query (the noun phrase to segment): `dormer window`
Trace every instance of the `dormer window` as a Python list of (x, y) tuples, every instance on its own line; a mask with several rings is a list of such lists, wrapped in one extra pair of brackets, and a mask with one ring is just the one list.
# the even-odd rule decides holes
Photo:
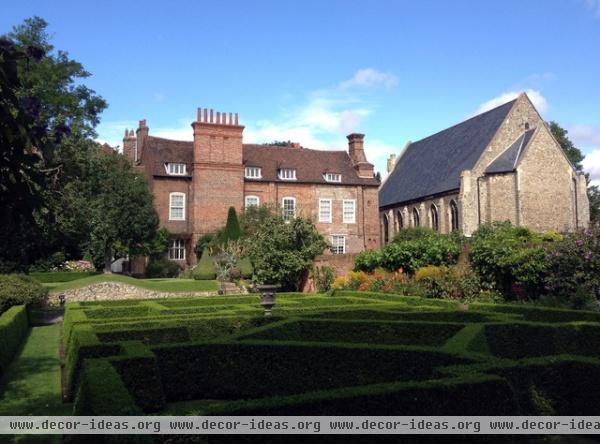
[(172, 175), (186, 175), (187, 171), (186, 170), (186, 164), (182, 163), (166, 163), (165, 166), (167, 174)]
[(281, 180), (296, 180), (296, 169), (292, 169), (287, 168), (283, 169), (279, 170), (278, 178)]
[(342, 181), (342, 177), (341, 174), (337, 173), (328, 173), (330, 172), (324, 174), (324, 176), (325, 180), (328, 182), (340, 183)]
[(245, 167), (245, 176), (246, 178), (257, 179), (262, 178), (262, 171), (260, 167)]

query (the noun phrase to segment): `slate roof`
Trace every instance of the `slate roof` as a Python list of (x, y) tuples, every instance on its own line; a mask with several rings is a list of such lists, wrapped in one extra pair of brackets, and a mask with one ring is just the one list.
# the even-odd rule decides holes
[(529, 143), (535, 130), (531, 129), (526, 131), (508, 148), (489, 165), (485, 171), (486, 174), (511, 172), (515, 170), (519, 159), (521, 155)]
[[(331, 150), (325, 151), (283, 146), (243, 144), (243, 162), (245, 166), (254, 166), (262, 168), (262, 179), (245, 179), (246, 181), (300, 183), (314, 183), (331, 184), (324, 179), (323, 174), (327, 172), (342, 174), (342, 185), (368, 185), (376, 186), (380, 184), (373, 178), (360, 178), (352, 165), (351, 159), (346, 151)], [(142, 163), (149, 164), (153, 176), (176, 178), (186, 178), (191, 176), (175, 176), (166, 174), (164, 163), (185, 163), (190, 173), (193, 160), (193, 141), (178, 141), (149, 136), (145, 143)], [(277, 179), (279, 168), (295, 168), (297, 180), (293, 181)]]
[(472, 169), (484, 150), (488, 146), (496, 132), (514, 104), (516, 99), (498, 107), (416, 142), (410, 144), (398, 161), (396, 166), (380, 190), (379, 195), (380, 207), (392, 205), (458, 189), (460, 185), (460, 174), (463, 170)]

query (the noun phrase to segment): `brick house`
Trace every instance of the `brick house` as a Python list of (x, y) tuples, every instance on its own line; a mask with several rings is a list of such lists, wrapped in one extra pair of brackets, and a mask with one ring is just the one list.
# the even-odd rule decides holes
[(585, 176), (574, 169), (527, 95), (523, 93), (516, 99), (414, 143), (409, 143), (397, 159), (392, 155), (388, 161), (388, 176), (382, 184), (379, 195), (382, 239), (384, 244), (397, 232), (405, 227), (426, 226), (444, 233), (459, 229), (466, 235), (470, 235), (483, 223), (508, 220), (515, 225), (525, 226), (538, 231), (572, 229), (588, 226), (590, 218)]
[(363, 146), (364, 134), (352, 134), (348, 136), (349, 146), (348, 152), (339, 150), (323, 151), (304, 148), (296, 143), (283, 146), (243, 144), (243, 127), (238, 122), (238, 116), (199, 108), (197, 118), (192, 124), (194, 142), (170, 140), (151, 136), (145, 120), (140, 121), (135, 136), (133, 130), (126, 130), (123, 142), (123, 152), (148, 178), (161, 224), (174, 235), (169, 247), (169, 258), (187, 266), (196, 264), (194, 246), (200, 237), (225, 225), (228, 208), (232, 206), (240, 212), (247, 206), (267, 204), (279, 207), (285, 219), (300, 215), (313, 218), (317, 228), (332, 245), (331, 254), (354, 253), (379, 246), (378, 193), (379, 182), (373, 177), (373, 165), (367, 162)]

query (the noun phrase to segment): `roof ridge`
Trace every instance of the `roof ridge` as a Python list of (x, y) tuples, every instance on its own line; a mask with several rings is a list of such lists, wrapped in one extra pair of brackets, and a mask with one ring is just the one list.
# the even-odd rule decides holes
[(286, 149), (289, 149), (290, 151), (297, 152), (309, 151), (313, 152), (332, 153), (343, 153), (348, 154), (347, 149), (328, 149), (330, 150), (324, 149), (320, 150), (320, 149), (307, 148), (307, 147), (296, 148), (285, 146), (272, 145), (254, 144), (243, 144), (243, 146), (250, 146), (258, 148)]
[(149, 139), (153, 139), (161, 141), (171, 142), (184, 143), (189, 143), (193, 144), (193, 140), (183, 140), (171, 139), (160, 137), (149, 135), (146, 137)]

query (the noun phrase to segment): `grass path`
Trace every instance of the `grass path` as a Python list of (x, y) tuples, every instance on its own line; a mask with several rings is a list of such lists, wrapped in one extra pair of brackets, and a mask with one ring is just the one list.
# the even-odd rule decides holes
[(80, 288), (94, 284), (104, 282), (117, 282), (156, 291), (165, 292), (194, 292), (215, 291), (219, 288), (217, 282), (213, 280), (205, 281), (190, 279), (182, 279), (176, 278), (170, 279), (166, 278), (158, 279), (138, 279), (126, 276), (114, 274), (100, 274), (67, 282), (53, 283), (45, 283), (44, 286), (48, 287), (51, 293), (61, 292), (72, 289)]
[[(62, 403), (60, 364), (59, 352), (60, 324), (55, 324), (50, 326), (34, 327), (26, 339), (24, 346), (8, 368), (0, 381), (0, 415), (72, 415), (72, 405)], [(25, 443), (61, 443), (63, 438), (59, 435), (19, 435), (11, 437), (5, 435), (2, 442)]]

